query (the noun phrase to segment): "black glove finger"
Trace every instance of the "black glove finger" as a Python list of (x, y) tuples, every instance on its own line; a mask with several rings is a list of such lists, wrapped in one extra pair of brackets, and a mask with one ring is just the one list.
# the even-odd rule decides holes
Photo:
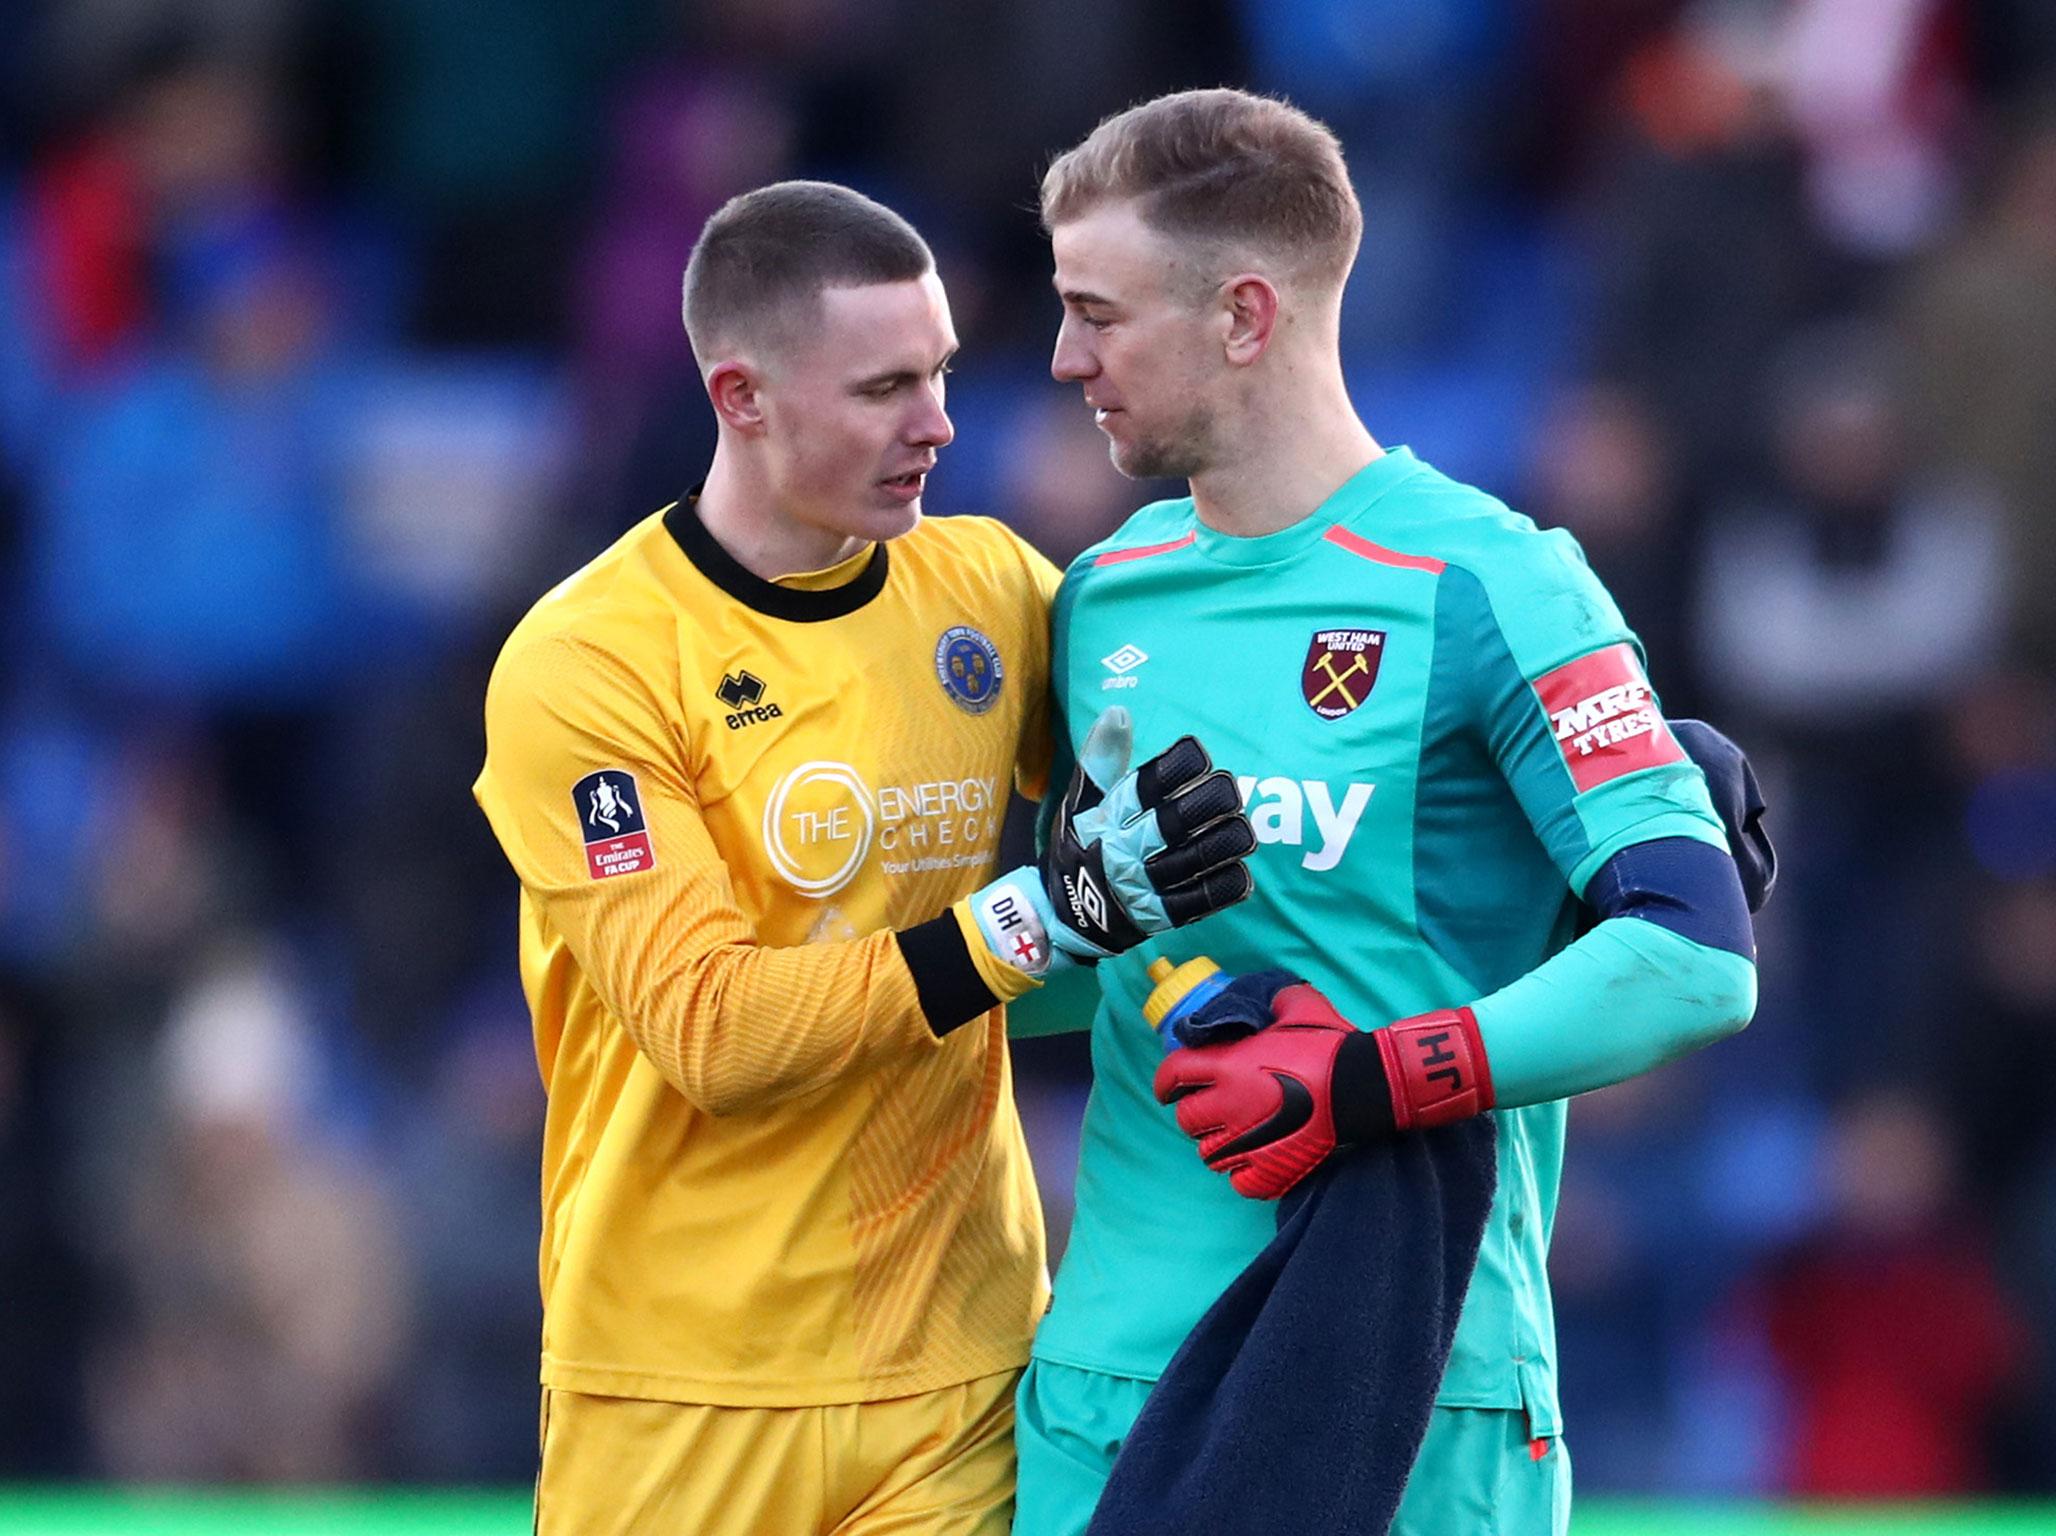
[(1753, 913), (1761, 910), (1773, 891), (1777, 874), (1777, 854), (1763, 820), (1767, 808), (1753, 767), (1744, 754), (1741, 761), (1742, 779), (1742, 814), (1739, 839), (1730, 839), (1741, 873), (1749, 910)]
[(1159, 892), (1169, 919), (1174, 927), (1182, 927), (1244, 900), (1254, 891), (1254, 881), (1245, 863), (1238, 861), (1178, 886)]
[(1081, 763), (1075, 766), (1058, 809), (1055, 825), (1063, 828), (1076, 815), (1099, 805), (1104, 798), (1105, 791), (1094, 782)]
[(1741, 758), (1742, 774), (1742, 796), (1745, 827), (1759, 819), (1767, 808), (1758, 778), (1747, 757), (1744, 753)]
[(1138, 800), (1145, 810), (1152, 809), (1182, 788), (1207, 774), (1212, 768), (1211, 759), (1195, 737), (1186, 735), (1136, 769)]
[(1174, 847), (1189, 839), (1201, 829), (1225, 817), (1241, 817), (1241, 793), (1233, 777), (1224, 770), (1214, 770), (1167, 796), (1155, 806), (1159, 829), (1167, 846)]
[(1731, 854), (1736, 862), (1750, 912), (1759, 911), (1770, 894), (1776, 875), (1776, 853), (1762, 824), (1764, 801), (1753, 769), (1741, 747), (1715, 727), (1696, 719), (1683, 718), (1670, 722), (1674, 737), (1705, 776), (1711, 803), (1722, 822)]
[(1256, 846), (1254, 832), (1246, 818), (1238, 814), (1219, 818), (1198, 832), (1176, 841), (1145, 860), (1144, 866), (1153, 884), (1160, 891), (1189, 882), (1211, 871), (1247, 856)]
[(1753, 913), (1760, 911), (1774, 890), (1777, 873), (1776, 851), (1758, 811), (1750, 815), (1743, 824), (1741, 842), (1735, 852), (1749, 910)]

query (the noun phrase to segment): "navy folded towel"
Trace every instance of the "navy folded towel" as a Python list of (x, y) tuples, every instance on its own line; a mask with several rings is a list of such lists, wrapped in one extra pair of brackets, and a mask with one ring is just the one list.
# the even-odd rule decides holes
[(1419, 1135), (1340, 1151), (1280, 1203), (1278, 1234), (1203, 1317), (1169, 1364), (1123, 1446), (1089, 1527), (1088, 1536), (1376, 1536), (1388, 1530), (1428, 1424), (1489, 1212), (1496, 1180), (1496, 1133), (1490, 1116)]

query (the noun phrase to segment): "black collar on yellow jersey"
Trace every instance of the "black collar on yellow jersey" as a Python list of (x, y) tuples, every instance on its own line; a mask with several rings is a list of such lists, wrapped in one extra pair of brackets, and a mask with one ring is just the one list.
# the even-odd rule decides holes
[(815, 622), (844, 616), (864, 606), (883, 589), (890, 561), (886, 544), (876, 543), (871, 558), (859, 575), (841, 586), (818, 590), (788, 587), (763, 579), (742, 566), (708, 532), (697, 514), (697, 501), (703, 487), (698, 485), (665, 514), (665, 525), (685, 555), (706, 578), (746, 606), (771, 617), (798, 622)]

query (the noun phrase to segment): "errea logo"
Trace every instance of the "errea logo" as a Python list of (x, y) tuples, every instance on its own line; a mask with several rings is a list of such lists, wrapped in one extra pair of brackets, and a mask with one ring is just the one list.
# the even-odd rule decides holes
[(778, 703), (765, 701), (767, 686), (764, 681), (745, 669), (731, 674), (726, 673), (714, 691), (717, 698), (732, 711), (723, 718), (728, 729), (734, 730), (782, 717), (782, 712)]

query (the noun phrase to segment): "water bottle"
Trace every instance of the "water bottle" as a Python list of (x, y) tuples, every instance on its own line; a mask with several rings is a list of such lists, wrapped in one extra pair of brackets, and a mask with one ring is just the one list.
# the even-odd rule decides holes
[(1145, 1019), (1156, 1031), (1167, 1053), (1181, 1047), (1174, 1030), (1179, 1022), (1191, 1016), (1228, 986), (1233, 978), (1204, 955), (1175, 965), (1167, 958), (1159, 957), (1148, 964), (1147, 972), (1154, 985), (1143, 1009)]

